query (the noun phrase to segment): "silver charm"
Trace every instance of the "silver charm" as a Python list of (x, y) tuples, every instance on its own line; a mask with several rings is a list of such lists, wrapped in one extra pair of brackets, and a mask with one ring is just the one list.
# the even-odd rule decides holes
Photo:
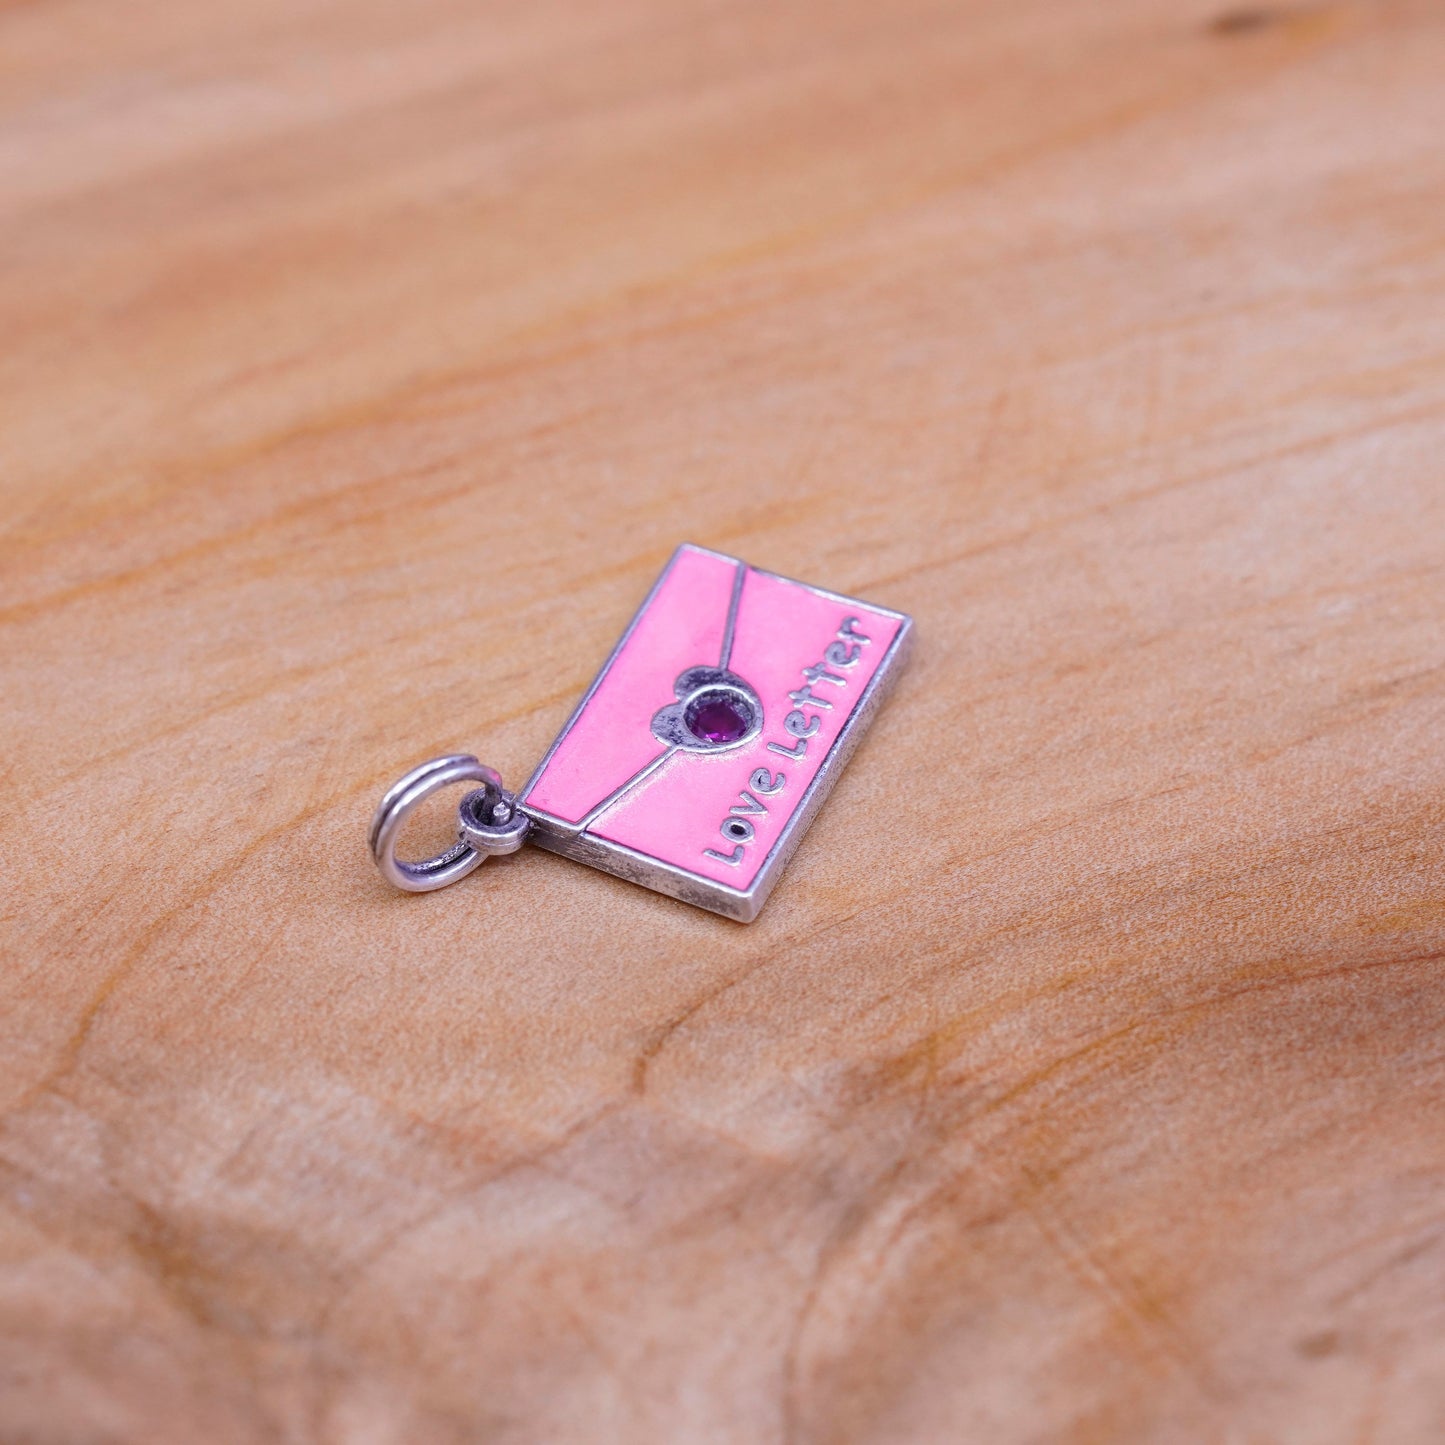
[[(467, 754), (437, 758), (407, 773), (384, 795), (371, 825), (370, 847), (384, 878), (407, 891), (429, 891), (463, 878), (491, 856), (514, 852), (526, 841), (742, 922), (754, 918), (907, 658), (913, 625), (906, 615), (756, 569), (732, 557), (687, 544), (677, 550), (598, 675), (518, 796), (505, 792), (498, 774)], [(482, 784), (460, 803), (458, 842), (441, 855), (417, 864), (396, 859), (396, 839), (407, 815), (432, 791), (467, 780)]]

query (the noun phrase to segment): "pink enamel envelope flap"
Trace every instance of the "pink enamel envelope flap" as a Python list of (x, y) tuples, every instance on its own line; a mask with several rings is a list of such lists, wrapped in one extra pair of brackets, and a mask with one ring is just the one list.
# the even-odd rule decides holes
[(912, 623), (906, 615), (762, 571), (731, 557), (686, 543), (676, 551), (575, 711), (516, 801), (532, 822), (531, 840), (548, 849), (741, 921), (753, 920), (906, 658)]

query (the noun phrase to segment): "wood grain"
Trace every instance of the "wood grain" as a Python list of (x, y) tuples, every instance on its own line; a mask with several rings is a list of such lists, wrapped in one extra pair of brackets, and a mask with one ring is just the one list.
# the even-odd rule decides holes
[[(412, 0), (35, 1), (0, 5), (0, 868), (0, 1437), (6, 1445), (546, 1442), (790, 1445), (1432, 1442), (1445, 1438), (1445, 631), (1445, 12), (1431, 0), (1222, 7), (1216, 0), (728, 0)], [(531, 849), (435, 896), (393, 895), (369, 867), (364, 832), (378, 790), (423, 756), (464, 749), (523, 779), (672, 547), (685, 537), (915, 614), (916, 660), (758, 923), (745, 929)]]

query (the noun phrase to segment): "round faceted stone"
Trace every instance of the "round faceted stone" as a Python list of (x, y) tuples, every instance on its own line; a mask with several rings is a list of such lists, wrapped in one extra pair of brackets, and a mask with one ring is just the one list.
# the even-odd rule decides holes
[(688, 731), (701, 741), (717, 745), (735, 742), (745, 736), (753, 720), (741, 700), (727, 693), (716, 692), (704, 694), (693, 700), (686, 710), (684, 720)]

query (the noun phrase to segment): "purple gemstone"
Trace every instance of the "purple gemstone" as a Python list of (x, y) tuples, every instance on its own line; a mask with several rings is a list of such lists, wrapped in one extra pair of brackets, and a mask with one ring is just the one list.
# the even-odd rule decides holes
[(697, 738), (708, 743), (721, 744), (735, 742), (747, 733), (751, 720), (739, 704), (727, 695), (711, 694), (699, 698), (688, 707), (685, 717), (686, 728)]

